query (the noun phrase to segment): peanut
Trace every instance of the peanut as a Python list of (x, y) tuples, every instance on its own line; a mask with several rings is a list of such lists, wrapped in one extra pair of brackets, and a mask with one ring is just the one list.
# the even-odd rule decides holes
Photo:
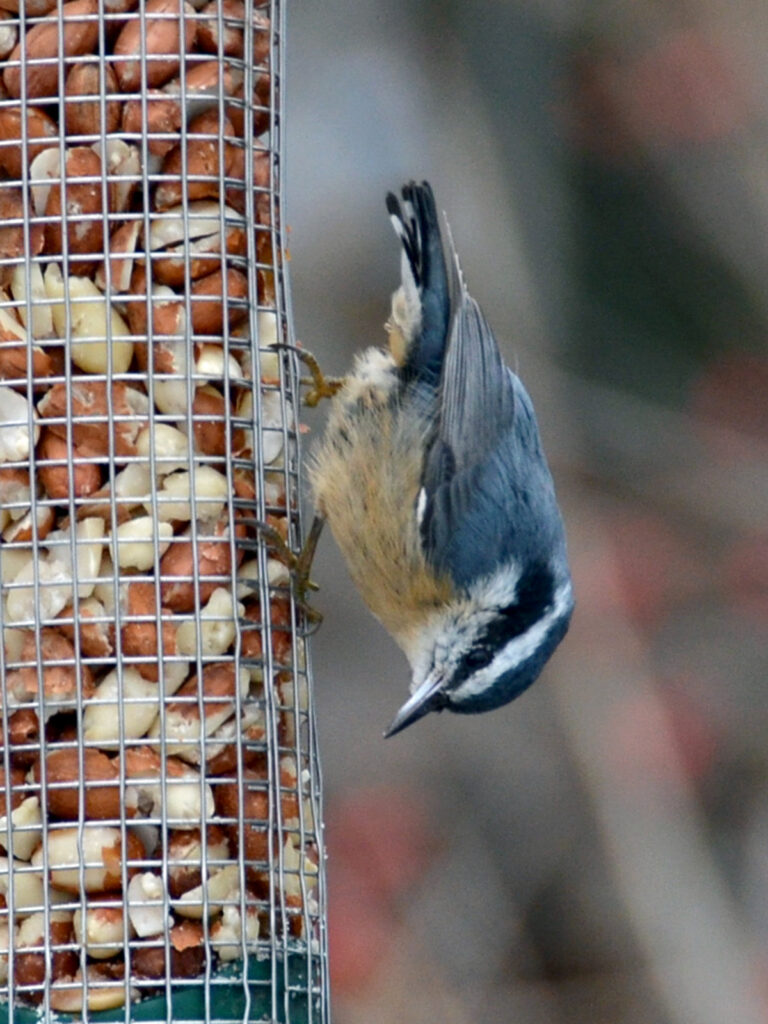
[[(28, 99), (57, 98), (60, 69), (65, 58), (84, 55), (93, 51), (98, 41), (98, 0), (70, 0), (62, 5), (59, 13), (51, 15), (31, 28), (24, 39), (20, 41), (11, 53), (3, 74), (3, 81), (10, 97), (21, 97), (21, 53), (24, 48), (26, 59), (26, 94)], [(63, 30), (60, 35), (59, 16), (63, 23)]]

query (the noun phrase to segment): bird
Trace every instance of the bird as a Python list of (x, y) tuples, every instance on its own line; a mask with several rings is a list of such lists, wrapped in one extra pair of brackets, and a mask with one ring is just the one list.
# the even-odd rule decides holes
[(325, 431), (311, 458), (309, 473), (316, 510), (313, 534), (327, 521), (362, 599), (407, 656), (412, 675), (410, 694), (383, 735), (391, 737), (431, 712), (479, 713), (495, 709), (515, 699), (534, 682), (568, 629), (574, 603), (563, 522), (530, 397), (519, 377), (503, 361), (497, 341), (480, 307), (467, 291), (448, 224), (440, 219), (431, 185), (410, 181), (398, 196), (388, 192), (385, 205), (401, 245), (401, 283), (392, 296), (387, 345), (367, 348), (356, 356), (351, 372), (335, 387)]

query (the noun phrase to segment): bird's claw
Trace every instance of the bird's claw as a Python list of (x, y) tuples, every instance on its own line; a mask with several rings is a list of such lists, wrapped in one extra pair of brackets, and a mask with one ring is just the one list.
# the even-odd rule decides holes
[(344, 378), (327, 377), (323, 372), (316, 357), (310, 352), (297, 346), (284, 343), (278, 343), (272, 347), (281, 350), (294, 352), (302, 363), (307, 367), (310, 376), (300, 378), (300, 384), (308, 389), (304, 394), (303, 401), (306, 406), (313, 408), (317, 406), (322, 399), (334, 397), (344, 384)]
[(292, 591), (295, 602), (307, 621), (313, 626), (310, 632), (315, 632), (322, 622), (323, 615), (309, 604), (307, 596), (308, 592), (317, 592), (319, 587), (309, 576), (317, 545), (325, 519), (316, 515), (302, 549), (298, 554), (292, 550), (280, 532), (272, 525), (262, 522), (257, 524), (260, 535), (277, 556), (287, 567), (291, 577)]

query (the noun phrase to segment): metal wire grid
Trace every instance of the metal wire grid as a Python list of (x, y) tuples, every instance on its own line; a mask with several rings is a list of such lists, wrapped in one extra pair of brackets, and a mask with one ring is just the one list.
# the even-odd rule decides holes
[[(328, 985), (319, 770), (304, 637), (285, 569), (262, 541), (258, 525), (269, 521), (296, 548), (301, 537), (295, 366), (270, 348), (273, 341), (292, 340), (281, 206), (285, 10), (279, 0), (263, 6), (232, 0), (192, 5), (179, 0), (31, 0), (0, 22), (4, 97), (0, 102), (0, 378), (0, 543), (3, 796), (0, 823), (0, 1012), (17, 1021), (69, 1011), (84, 1019), (326, 1021)], [(15, 32), (19, 45), (11, 50), (2, 32)]]

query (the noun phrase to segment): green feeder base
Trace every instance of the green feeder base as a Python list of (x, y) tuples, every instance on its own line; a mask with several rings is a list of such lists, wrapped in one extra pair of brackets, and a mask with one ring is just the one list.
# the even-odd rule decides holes
[[(246, 990), (242, 970), (232, 965), (218, 970), (212, 977), (207, 1001), (205, 980), (172, 984), (170, 996), (170, 1016), (166, 993), (130, 1004), (127, 1020), (148, 1024), (164, 1024), (170, 1019), (173, 1023), (200, 1022), (207, 1024), (231, 1024), (248, 1021), (267, 1022), (271, 1024), (311, 1024), (322, 1019), (319, 976), (308, 982), (306, 955), (288, 954), (287, 969), (282, 970), (282, 958), (276, 960), (277, 978), (272, 982), (272, 959), (251, 957), (248, 963), (248, 984)], [(43, 1015), (39, 1009), (17, 1006), (11, 1011), (7, 1003), (0, 1003), (0, 1024), (40, 1024)], [(96, 1024), (126, 1021), (126, 1007), (89, 1013), (88, 1020)], [(82, 1018), (56, 1013), (54, 1020), (62, 1023), (78, 1021)]]

